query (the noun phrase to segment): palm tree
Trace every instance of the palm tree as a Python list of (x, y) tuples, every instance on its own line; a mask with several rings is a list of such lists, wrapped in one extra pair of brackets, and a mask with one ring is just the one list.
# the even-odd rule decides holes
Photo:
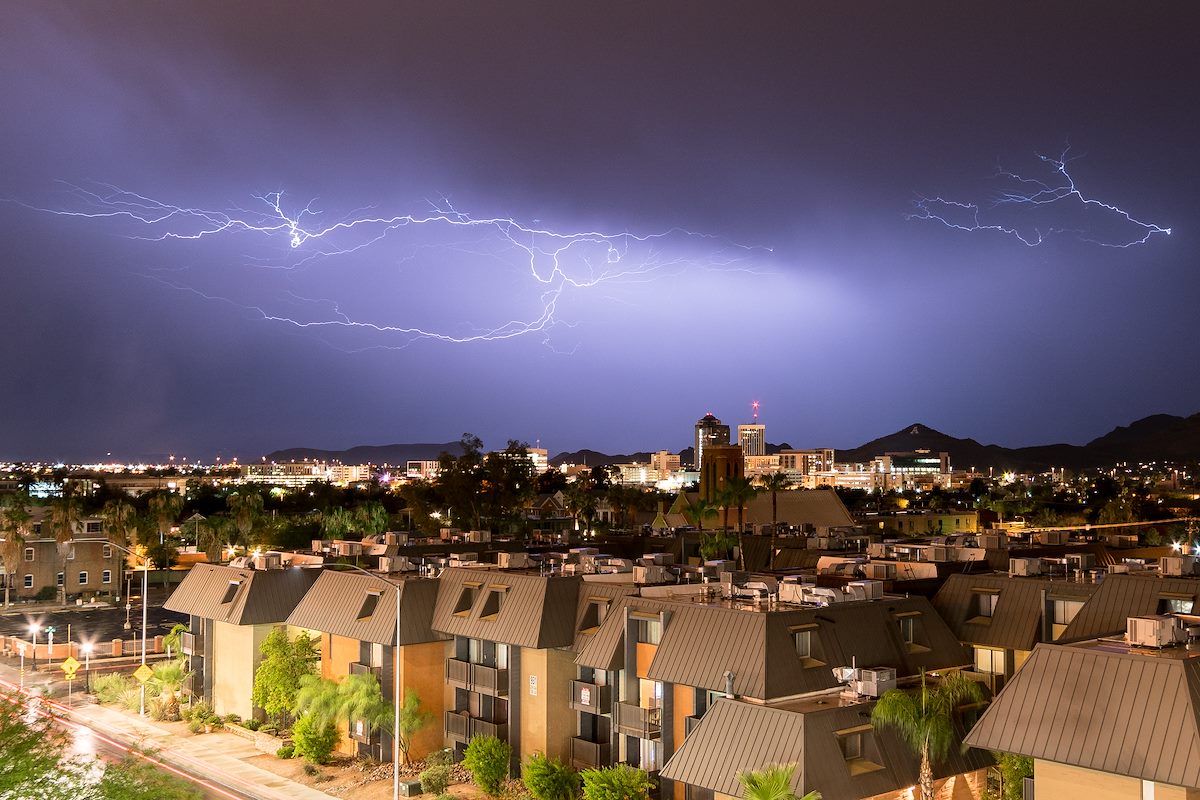
[(760, 482), (762, 490), (771, 494), (772, 506), (772, 518), (770, 552), (768, 567), (773, 570), (774, 565), (776, 546), (776, 538), (778, 530), (777, 501), (778, 492), (786, 490), (792, 486), (792, 482), (785, 472), (780, 471), (760, 478)]
[(784, 765), (770, 765), (761, 770), (741, 772), (737, 777), (743, 788), (742, 800), (821, 800), (821, 793), (813, 790), (802, 797), (796, 796), (792, 787), (792, 781), (796, 763)]
[(739, 549), (743, 551), (740, 557), (744, 569), (744, 549), (742, 545), (742, 536), (744, 532), (744, 509), (751, 499), (758, 494), (758, 490), (748, 478), (735, 476), (727, 479), (725, 491), (730, 502), (737, 508), (738, 522), (737, 532), (739, 543)]
[(980, 702), (984, 699), (981, 685), (956, 672), (946, 676), (935, 686), (929, 685), (922, 670), (920, 690), (915, 694), (899, 689), (887, 690), (871, 711), (871, 724), (877, 729), (890, 727), (921, 757), (919, 780), (922, 800), (934, 799), (932, 760), (945, 758), (955, 741), (954, 715), (957, 707), (968, 702)]
[(244, 488), (243, 490), (228, 495), (226, 499), (227, 506), (233, 515), (238, 533), (240, 537), (239, 544), (249, 544), (250, 536), (263, 509), (263, 498), (259, 492)]
[(234, 520), (226, 514), (215, 514), (206, 520), (206, 524), (198, 527), (197, 534), (197, 547), (205, 552), (207, 561), (211, 563), (218, 563), (221, 559), (225, 544), (229, 542), (236, 528)]
[(31, 515), (27, 508), (28, 496), (20, 492), (5, 498), (2, 510), (0, 510), (0, 529), (4, 534), (4, 542), (0, 550), (0, 560), (5, 566), (4, 587), (4, 607), (10, 607), (10, 586), (23, 554), (25, 536), (28, 532)]
[(66, 604), (66, 563), (73, 549), (74, 536), (81, 521), (81, 516), (72, 491), (65, 485), (62, 497), (53, 504), (50, 518), (51, 526), (54, 532), (57, 551), (60, 560), (62, 580), (59, 589), (59, 599), (62, 604)]
[(165, 719), (170, 720), (179, 719), (179, 694), (184, 688), (191, 673), (187, 670), (185, 660), (181, 658), (165, 662), (161, 662), (153, 667), (153, 674), (149, 681), (149, 688), (157, 690)]
[[(716, 516), (718, 510), (715, 505), (702, 497), (698, 497), (696, 501), (684, 508), (683, 513), (690, 522), (697, 527), (700, 542), (704, 543), (704, 519)], [(681, 562), (683, 559), (683, 545), (681, 536)]]
[(132, 536), (136, 531), (136, 509), (131, 505), (121, 500), (110, 500), (104, 505), (101, 515), (105, 530), (111, 541), (127, 547), (132, 544)]
[(183, 498), (173, 492), (160, 492), (151, 497), (149, 504), (149, 512), (156, 522), (160, 545), (165, 541), (165, 534), (169, 532), (173, 523), (183, 508)]
[(371, 732), (388, 725), (393, 715), (393, 708), (383, 697), (380, 685), (374, 674), (362, 673), (347, 676), (341, 684), (314, 674), (301, 677), (296, 697), (294, 714), (297, 718), (305, 714), (311, 715), (316, 723), (321, 726), (345, 720), (349, 725), (361, 720)]

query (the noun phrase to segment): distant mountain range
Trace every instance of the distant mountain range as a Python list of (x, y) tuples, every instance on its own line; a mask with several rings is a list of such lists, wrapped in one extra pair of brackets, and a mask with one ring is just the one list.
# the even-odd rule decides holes
[[(1186, 462), (1200, 460), (1200, 413), (1186, 417), (1161, 414), (1150, 416), (1114, 430), (1084, 445), (1055, 444), (1016, 448), (980, 444), (977, 440), (956, 438), (919, 423), (849, 450), (836, 450), (836, 459), (841, 462), (864, 462), (888, 452), (908, 452), (920, 449), (949, 453), (952, 466), (958, 469), (974, 468), (1034, 472), (1055, 468), (1080, 469), (1106, 466), (1123, 461), (1136, 462), (1163, 460)], [(442, 452), (461, 453), (458, 441), (445, 443), (427, 443), (362, 446), (340, 451), (309, 448), (294, 448), (272, 452), (265, 457), (276, 462), (309, 459), (347, 463), (402, 464), (410, 460), (435, 460)], [(651, 454), (647, 452), (611, 455), (588, 449), (556, 454), (549, 463), (556, 466), (565, 463), (593, 466), (618, 463), (647, 462)], [(690, 464), (694, 450), (690, 447), (678, 452), (684, 464)], [(768, 454), (791, 448), (787, 443), (767, 445)]]

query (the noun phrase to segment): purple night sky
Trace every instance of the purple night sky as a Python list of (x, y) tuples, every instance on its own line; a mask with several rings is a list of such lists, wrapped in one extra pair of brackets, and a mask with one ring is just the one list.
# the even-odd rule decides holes
[[(1200, 14), (1187, 4), (762, 3), (364, 2), (13, 2), (0, 5), (0, 310), (4, 397), (0, 458), (86, 459), (171, 452), (199, 459), (292, 447), (451, 441), (470, 430), (495, 447), (514, 437), (560, 451), (587, 447), (613, 452), (689, 446), (692, 423), (709, 410), (731, 424), (747, 421), (756, 398), (771, 442), (848, 448), (918, 420), (948, 433), (1011, 446), (1089, 439), (1148, 414), (1200, 411), (1200, 371), (1194, 367), (1200, 285), (1195, 237), (1200, 181), (1196, 142), (1200, 54), (1192, 35)], [(362, 223), (289, 246), (290, 233), (261, 197), (280, 191), (282, 212), (309, 233), (353, 219), (439, 216), (442, 220), (398, 226)], [(1068, 146), (1077, 194), (1038, 204), (1065, 181), (1051, 163)], [(148, 202), (209, 211), (142, 223)], [(531, 269), (528, 249), (565, 245), (558, 274), (544, 253)], [(951, 224), (919, 218), (934, 196), (980, 207), (931, 206)], [(1044, 184), (995, 176), (998, 167)]]

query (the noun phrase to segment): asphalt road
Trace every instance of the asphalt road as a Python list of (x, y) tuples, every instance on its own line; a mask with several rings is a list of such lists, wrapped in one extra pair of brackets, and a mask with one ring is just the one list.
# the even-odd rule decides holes
[[(38, 643), (46, 643), (46, 627), (55, 627), (55, 642), (67, 641), (68, 624), (71, 628), (71, 636), (76, 641), (106, 642), (115, 639), (132, 639), (141, 634), (142, 611), (140, 598), (135, 596), (132, 607), (127, 614), (132, 627), (128, 631), (124, 627), (127, 615), (124, 605), (104, 608), (72, 607), (62, 610), (49, 610), (45, 606), (33, 607), (14, 606), (0, 614), (0, 635), (15, 636), (29, 640), (31, 623), (39, 625)], [(187, 624), (187, 616), (162, 609), (161, 605), (168, 594), (151, 589), (147, 611), (148, 636), (165, 635), (177, 623)]]

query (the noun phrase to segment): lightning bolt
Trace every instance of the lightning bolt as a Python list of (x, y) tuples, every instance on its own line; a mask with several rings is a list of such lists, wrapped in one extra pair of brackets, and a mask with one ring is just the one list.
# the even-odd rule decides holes
[(166, 286), (215, 302), (227, 303), (266, 321), (306, 331), (354, 331), (372, 338), (367, 348), (400, 349), (420, 340), (457, 344), (500, 341), (537, 334), (553, 349), (549, 333), (557, 326), (573, 327), (574, 323), (559, 318), (559, 304), (567, 292), (586, 292), (604, 284), (637, 284), (692, 269), (758, 272), (746, 262), (754, 252), (768, 250), (677, 227), (659, 233), (605, 232), (597, 230), (563, 231), (506, 217), (474, 217), (442, 196), (423, 214), (378, 214), (374, 208), (360, 209), (335, 217), (319, 209), (315, 201), (289, 208), (283, 190), (257, 195), (251, 209), (239, 206), (211, 209), (172, 204), (104, 182), (82, 186), (64, 183), (69, 201), (59, 208), (19, 203), (34, 210), (60, 216), (123, 223), (134, 240), (201, 244), (220, 237), (257, 237), (267, 248), (267, 255), (242, 254), (243, 267), (297, 274), (328, 260), (360, 253), (405, 229), (433, 229), (471, 239), (415, 244), (395, 262), (397, 266), (417, 261), (429, 250), (448, 249), (478, 264), (491, 262), (508, 267), (520, 266), (523, 300), (533, 303), (533, 312), (479, 327), (463, 321), (445, 330), (353, 316), (338, 299), (309, 297), (289, 288), (269, 303), (248, 303), (185, 283), (177, 276), (149, 275)]
[[(1057, 158), (1036, 154), (1040, 162), (1051, 169), (1052, 182), (1031, 178), (1000, 168), (992, 176), (1008, 182), (1009, 187), (993, 197), (986, 209), (975, 203), (946, 199), (942, 197), (920, 197), (914, 202), (917, 212), (906, 215), (907, 219), (932, 220), (953, 229), (970, 232), (991, 231), (1014, 237), (1029, 247), (1039, 246), (1052, 235), (1074, 234), (1084, 241), (1109, 248), (1128, 248), (1147, 243), (1154, 235), (1171, 235), (1172, 229), (1138, 219), (1121, 207), (1083, 194), (1068, 169), (1070, 162), (1082, 156), (1069, 157), (1069, 146)], [(1093, 211), (1099, 212), (1123, 224), (1131, 233), (1123, 238), (1099, 238), (1084, 228), (1050, 225), (1043, 228), (1033, 227), (1032, 232), (1010, 223), (992, 220), (992, 213), (1006, 206), (1027, 211), (1044, 209), (1052, 206), (1069, 213)]]

